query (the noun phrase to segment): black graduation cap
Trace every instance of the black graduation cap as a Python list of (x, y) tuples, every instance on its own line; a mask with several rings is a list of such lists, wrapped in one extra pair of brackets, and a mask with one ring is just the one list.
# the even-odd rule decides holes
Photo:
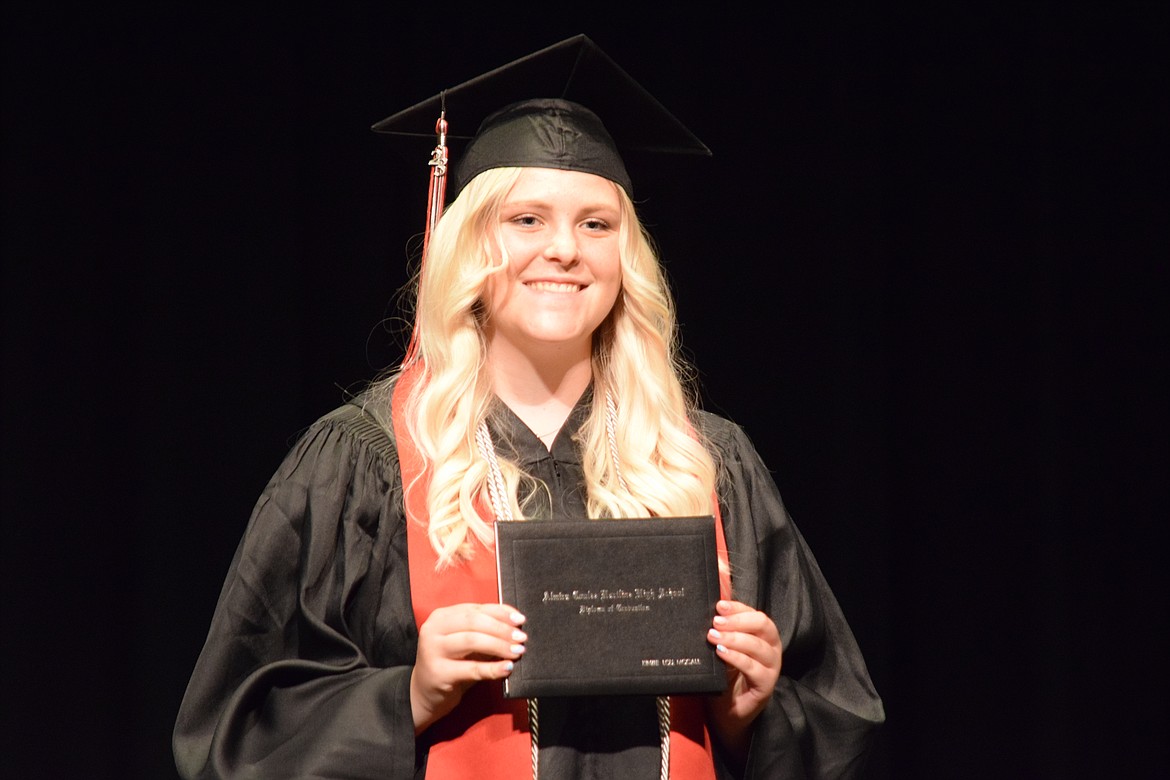
[(470, 141), (454, 153), (455, 194), (478, 173), (503, 166), (560, 168), (594, 173), (618, 182), (632, 196), (632, 186), (620, 152), (647, 152), (710, 155), (710, 149), (585, 35), (577, 35), (525, 56), (449, 89), (372, 125), (376, 133), (435, 138), (437, 118), (446, 116), (446, 140)]

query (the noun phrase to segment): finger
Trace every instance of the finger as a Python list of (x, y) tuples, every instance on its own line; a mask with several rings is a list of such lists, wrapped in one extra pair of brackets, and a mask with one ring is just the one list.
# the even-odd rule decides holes
[(496, 622), (513, 627), (520, 627), (525, 621), (525, 617), (509, 605), (493, 604), (464, 603), (436, 608), (426, 622), (448, 623), (452, 622), (461, 623), (471, 620), (475, 620)]
[(738, 602), (726, 601), (719, 601), (717, 605), (717, 613), (713, 619), (713, 624), (721, 630), (725, 629), (763, 634), (770, 628), (778, 635), (774, 624), (769, 616), (765, 613)]
[(716, 652), (729, 668), (739, 673), (747, 684), (749, 689), (771, 692), (775, 685), (779, 675), (779, 668), (768, 663), (764, 662), (748, 653), (730, 647), (723, 643), (717, 643)]
[[(453, 632), (437, 638), (437, 646), (441, 656), (452, 659), (466, 659), (473, 656), (495, 659), (517, 659), (525, 652), (524, 637), (522, 632), (504, 637), (500, 637), (478, 631), (469, 631)], [(518, 641), (515, 637), (522, 637)]]
[(424, 624), (420, 630), (435, 635), (452, 635), (464, 632), (476, 632), (513, 642), (525, 642), (528, 636), (517, 626), (523, 623), (523, 616), (515, 610), (505, 605), (491, 604), (462, 604), (436, 609)]
[(458, 695), (468, 686), (476, 681), (501, 679), (508, 676), (513, 670), (515, 659), (479, 658), (472, 659), (445, 657), (437, 654), (425, 662), (416, 663), (412, 678), (416, 678), (422, 692), (429, 698), (433, 698), (432, 691), (444, 698), (454, 695)]
[(515, 661), (509, 660), (493, 660), (484, 661), (462, 660), (447, 660), (440, 663), (428, 677), (434, 687), (448, 695), (454, 692), (464, 690), (472, 684), (479, 681), (504, 679), (512, 673)]
[(726, 599), (722, 599), (716, 602), (716, 612), (721, 615), (728, 616), (739, 613), (755, 611), (754, 608), (738, 601)]
[(475, 605), (480, 611), (493, 617), (514, 627), (520, 627), (525, 623), (526, 617), (512, 606), (506, 604), (486, 603)]
[(509, 676), (514, 668), (514, 661), (506, 660), (502, 661), (473, 661), (459, 662), (459, 667), (455, 672), (461, 679), (471, 681), (494, 680), (503, 679)]
[(526, 621), (526, 616), (510, 605), (506, 604), (492, 604), (492, 608), (502, 610), (508, 612), (508, 620), (517, 626), (523, 625)]
[(720, 631), (712, 628), (708, 633), (708, 642), (717, 646), (723, 646), (750, 657), (764, 666), (779, 668), (781, 654), (778, 646), (750, 633)]

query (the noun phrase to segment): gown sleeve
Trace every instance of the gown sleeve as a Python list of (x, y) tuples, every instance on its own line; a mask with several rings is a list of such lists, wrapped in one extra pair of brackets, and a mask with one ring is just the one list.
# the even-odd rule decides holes
[[(258, 500), (223, 586), (204, 648), (196, 664), (177, 718), (172, 742), (179, 774), (185, 779), (288, 778), (397, 779), (415, 776), (415, 746), (408, 685), (418, 639), (410, 602), (400, 478), (391, 441), (362, 410), (349, 405), (320, 420), (295, 445)], [(370, 444), (381, 436), (382, 446)]]
[(809, 548), (786, 511), (774, 480), (746, 435), (736, 424), (705, 414), (700, 424), (718, 453), (721, 477), (718, 489), (732, 574), (734, 598), (768, 614), (778, 627), (782, 644), (782, 672), (771, 701), (756, 721), (744, 774), (745, 778), (852, 778), (861, 776), (867, 747), (885, 718), (883, 705), (872, 683), (858, 645)]

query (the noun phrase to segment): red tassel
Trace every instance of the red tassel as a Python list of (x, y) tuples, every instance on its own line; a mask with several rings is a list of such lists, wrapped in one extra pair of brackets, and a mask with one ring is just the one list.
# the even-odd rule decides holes
[[(428, 201), (422, 260), (425, 264), (431, 234), (443, 212), (445, 200), (448, 160), (448, 151), (446, 143), (447, 125), (444, 110), (434, 126), (438, 141), (429, 161), (430, 171), (428, 190)], [(418, 313), (421, 309), (421, 278), (423, 270), (420, 263), (420, 287), (416, 302), (415, 322), (404, 360), (404, 366), (410, 365), (417, 359), (418, 325)]]

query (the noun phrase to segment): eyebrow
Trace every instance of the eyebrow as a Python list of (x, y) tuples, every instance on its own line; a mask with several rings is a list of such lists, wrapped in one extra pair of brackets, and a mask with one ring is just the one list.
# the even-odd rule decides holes
[[(525, 209), (552, 210), (554, 207), (549, 202), (537, 199), (525, 199), (527, 200), (505, 201), (501, 206), (502, 209)], [(615, 204), (613, 205), (598, 202), (586, 205), (577, 211), (586, 212), (609, 211), (620, 214), (621, 210), (620, 205)]]

